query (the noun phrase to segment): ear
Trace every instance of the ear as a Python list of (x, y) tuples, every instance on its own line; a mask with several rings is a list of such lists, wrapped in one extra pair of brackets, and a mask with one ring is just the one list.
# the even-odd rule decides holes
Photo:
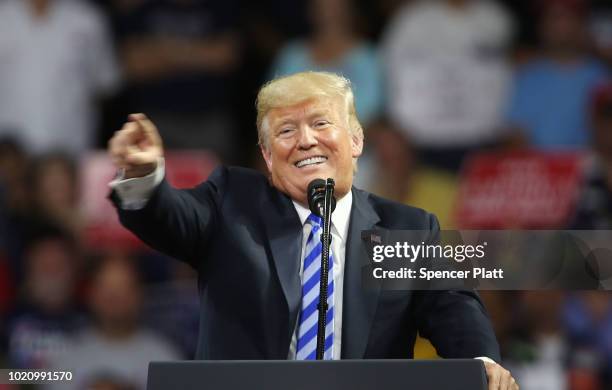
[(351, 141), (352, 157), (355, 158), (361, 156), (363, 149), (363, 137), (361, 137), (356, 134), (351, 134)]
[(264, 159), (269, 172), (271, 173), (272, 169), (272, 163), (271, 152), (262, 145), (260, 145), (260, 150)]

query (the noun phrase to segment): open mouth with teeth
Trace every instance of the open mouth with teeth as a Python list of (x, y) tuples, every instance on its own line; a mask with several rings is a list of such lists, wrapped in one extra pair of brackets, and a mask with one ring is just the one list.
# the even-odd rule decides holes
[(327, 157), (323, 156), (312, 156), (314, 157), (309, 157), (309, 158), (298, 161), (294, 164), (297, 168), (301, 168), (305, 167), (310, 166), (321, 164), (327, 161)]

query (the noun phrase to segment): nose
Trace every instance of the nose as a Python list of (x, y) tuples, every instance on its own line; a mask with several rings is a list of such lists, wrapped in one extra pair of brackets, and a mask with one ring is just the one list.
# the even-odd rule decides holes
[(300, 130), (298, 142), (298, 149), (306, 150), (312, 147), (317, 145), (318, 143), (315, 132), (310, 126), (302, 126)]

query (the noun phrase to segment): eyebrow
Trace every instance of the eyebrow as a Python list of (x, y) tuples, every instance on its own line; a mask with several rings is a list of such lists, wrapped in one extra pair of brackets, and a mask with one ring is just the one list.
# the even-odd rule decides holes
[[(311, 120), (314, 118), (323, 116), (327, 116), (331, 114), (331, 110), (327, 108), (322, 108), (311, 112), (306, 115), (307, 120)], [(277, 123), (271, 124), (271, 128), (277, 129), (288, 124), (292, 124), (295, 122), (289, 113), (286, 116), (279, 118)]]

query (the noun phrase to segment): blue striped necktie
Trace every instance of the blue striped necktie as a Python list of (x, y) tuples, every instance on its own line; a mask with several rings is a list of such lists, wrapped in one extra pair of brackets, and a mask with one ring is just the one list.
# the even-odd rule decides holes
[[(310, 214), (306, 221), (312, 228), (303, 251), (304, 255), (302, 283), (302, 299), (298, 330), (296, 360), (316, 360), (316, 353), (318, 322), (318, 309), (320, 284), (322, 244), (320, 237), (322, 230), (322, 219), (314, 214)], [(333, 356), (334, 301), (333, 260), (332, 253), (330, 248), (329, 260), (328, 293), (328, 309), (326, 317), (324, 360), (331, 360)]]

